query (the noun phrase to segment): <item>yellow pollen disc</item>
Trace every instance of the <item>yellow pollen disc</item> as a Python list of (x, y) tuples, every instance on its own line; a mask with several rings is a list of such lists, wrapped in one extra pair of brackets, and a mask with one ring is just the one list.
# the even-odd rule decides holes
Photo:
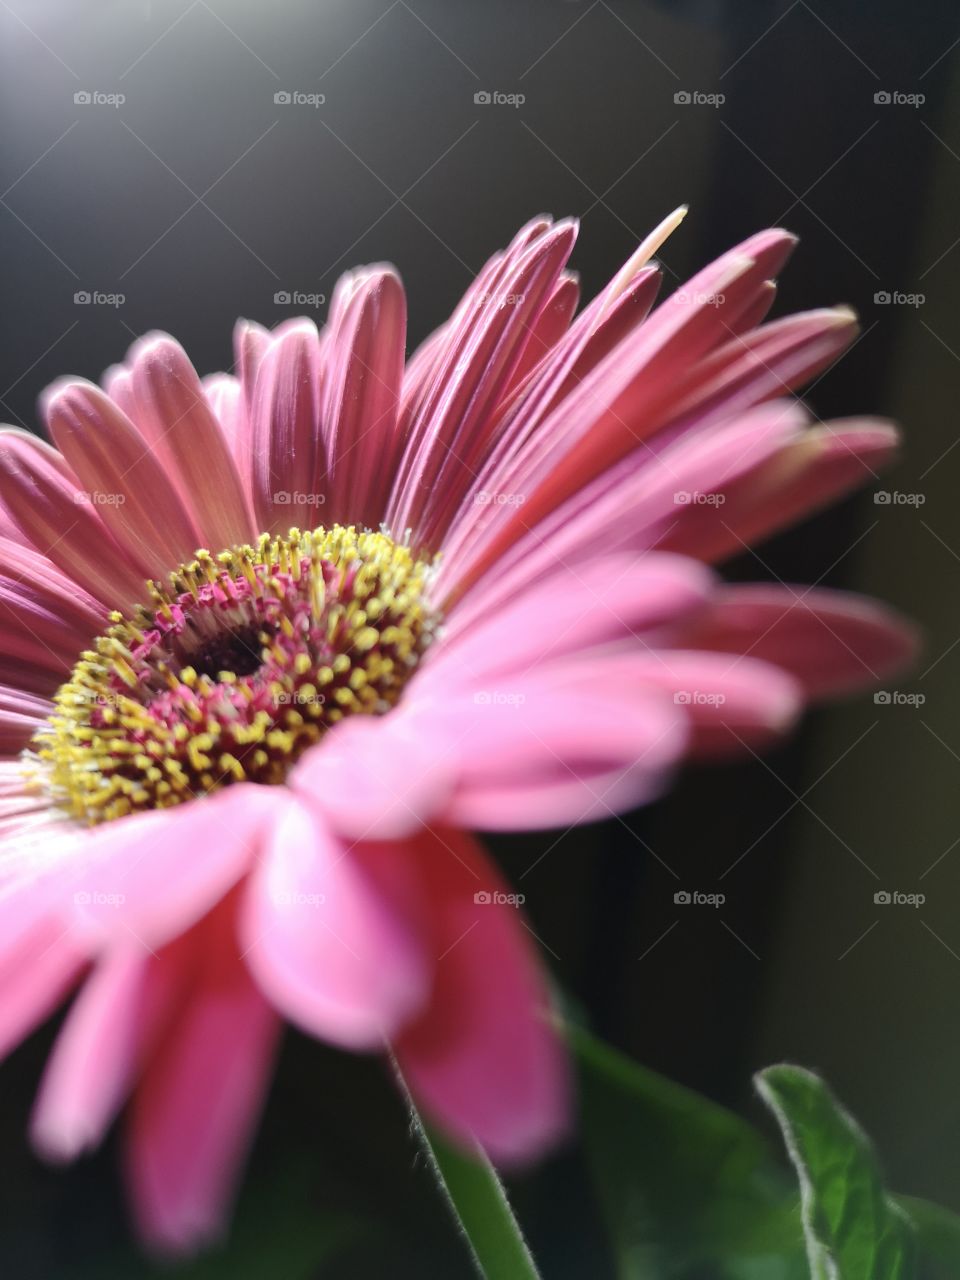
[(344, 715), (383, 713), (394, 705), (435, 632), (440, 617), (425, 600), (432, 565), (386, 535), (338, 525), (276, 537), (262, 534), (256, 545), (233, 546), (215, 557), (205, 550), (169, 575), (168, 585), (147, 583), (148, 605), (139, 605), (128, 615), (111, 613), (111, 625), (82, 656), (55, 698), (56, 709), (24, 753), (31, 784), (77, 821), (93, 824), (143, 810), (165, 808), (238, 781), (280, 784), (299, 755)]

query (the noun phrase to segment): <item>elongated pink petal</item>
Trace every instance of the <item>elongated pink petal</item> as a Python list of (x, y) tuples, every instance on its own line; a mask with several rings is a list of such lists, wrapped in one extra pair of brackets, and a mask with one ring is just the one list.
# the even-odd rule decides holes
[(843, 495), (876, 479), (879, 470), (888, 464), (896, 453), (899, 437), (893, 425), (876, 420), (840, 420), (811, 429), (769, 461), (727, 487), (723, 509), (705, 504), (688, 506), (657, 542), (657, 546), (714, 562), (733, 555), (814, 512)]
[(47, 917), (32, 924), (14, 940), (5, 937), (0, 956), (0, 1058), (4, 1057), (55, 1011), (79, 977), (83, 968), (83, 956), (71, 939), (69, 929), (56, 917)]
[(562, 1138), (568, 1118), (569, 1088), (563, 1052), (549, 1021), (549, 1002), (531, 941), (514, 906), (503, 903), (507, 888), (471, 837), (450, 829), (436, 834), (425, 833), (416, 846), (431, 892), (432, 951), (438, 957), (430, 1004), (393, 1044), (398, 1063), (417, 1104), (431, 1120), (468, 1147), (478, 1142), (496, 1162), (514, 1163), (536, 1157)]
[(419, 536), (429, 540), (440, 526), (430, 507), (442, 503), (444, 510), (469, 488), (475, 473), (475, 462), (487, 445), (486, 423), (508, 386), (528, 340), (530, 326), (549, 298), (572, 249), (577, 227), (561, 222), (525, 249), (508, 276), (491, 282), (489, 293), (477, 297), (475, 319), (460, 330), (461, 343), (446, 353), (447, 366), (437, 379), (435, 392), (427, 398), (418, 421), (412, 425), (401, 472), (400, 485), (387, 516), (391, 524), (398, 528), (415, 527)]
[(658, 632), (682, 626), (704, 609), (713, 587), (712, 575), (694, 560), (654, 553), (643, 556), (615, 555), (592, 561), (583, 571), (562, 564), (504, 607), (471, 626), (451, 631), (445, 644), (426, 659), (417, 689), (425, 692), (443, 681), (454, 688), (467, 682), (479, 688), (484, 677), (517, 674), (570, 653), (626, 638), (650, 645)]
[(166, 334), (152, 334), (138, 341), (130, 355), (137, 410), (136, 423), (171, 473), (192, 520), (207, 548), (215, 550), (250, 541), (256, 531), (243, 488), (224, 434), (206, 399), (198, 375), (181, 347)]
[(165, 1028), (177, 1001), (186, 994), (188, 975), (186, 948), (175, 944), (156, 957), (135, 943), (117, 948), (98, 963), (80, 991), (61, 1030), (44, 1075), (30, 1128), (34, 1147), (49, 1160), (66, 1161), (98, 1146), (133, 1086), (161, 1031)]
[(311, 527), (320, 522), (319, 502), (325, 497), (325, 480), (318, 481), (326, 472), (326, 462), (320, 435), (321, 391), (321, 365), (317, 330), (306, 318), (274, 338), (260, 358), (250, 411), (254, 502), (258, 525), (263, 530), (288, 530), (292, 525)]
[(330, 474), (327, 521), (354, 522), (377, 528), (384, 517), (390, 489), (404, 443), (399, 433), (397, 414), (403, 372), (406, 329), (406, 302), (402, 284), (392, 268), (370, 268), (358, 282), (335, 328), (332, 324), (328, 350), (329, 370), (324, 406)]
[(621, 674), (615, 664), (608, 677), (608, 663), (602, 656), (595, 662), (574, 660), (542, 673), (503, 679), (487, 688), (450, 694), (446, 704), (423, 718), (422, 735), (433, 733), (439, 749), (457, 761), (457, 783), (445, 812), (448, 820), (466, 828), (500, 830), (557, 827), (601, 819), (651, 801), (664, 787), (687, 747), (688, 727), (684, 710), (651, 682), (646, 685), (633, 673)]
[(91, 383), (71, 381), (49, 388), (46, 398), (46, 413), (49, 430), (86, 492), (103, 499), (97, 507), (97, 514), (145, 577), (162, 578), (181, 562), (190, 560), (200, 544), (200, 536), (157, 456), (147, 448), (133, 424), (105, 393)]
[(31, 547), (50, 560), (88, 592), (113, 607), (136, 599), (144, 586), (142, 575), (123, 549), (109, 533), (100, 518), (95, 496), (84, 491), (77, 481), (69, 479), (42, 451), (8, 433), (0, 437), (0, 501)]
[(352, 1049), (375, 1049), (421, 1007), (428, 990), (429, 977), (421, 935), (419, 888), (408, 858), (391, 844), (340, 844), (328, 829), (319, 811), (291, 797), (275, 827), (266, 856), (249, 884), (242, 922), (244, 958), (265, 995), (286, 1016), (311, 1033)]
[(916, 630), (893, 610), (859, 595), (823, 589), (760, 584), (725, 587), (718, 594), (717, 604), (694, 633), (698, 647), (749, 656), (778, 666), (801, 682), (808, 697), (831, 697), (874, 685), (905, 668), (917, 653)]
[(195, 968), (193, 989), (149, 1066), (134, 1099), (127, 1138), (126, 1162), (133, 1210), (143, 1238), (163, 1253), (189, 1253), (217, 1239), (225, 1229), (234, 1191), (261, 1112), (276, 1053), (280, 1021), (258, 991), (238, 955), (231, 913), (207, 931)]

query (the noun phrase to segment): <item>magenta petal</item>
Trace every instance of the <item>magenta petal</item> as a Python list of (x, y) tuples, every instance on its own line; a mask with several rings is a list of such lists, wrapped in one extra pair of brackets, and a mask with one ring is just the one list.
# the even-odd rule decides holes
[(247, 890), (242, 922), (244, 957), (265, 995), (279, 1010), (310, 1033), (352, 1049), (369, 1049), (378, 1047), (421, 1007), (428, 990), (429, 978), (419, 925), (419, 887), (403, 850), (390, 845), (343, 845), (328, 831), (322, 818), (300, 800), (289, 798), (266, 853)]
[(536, 1158), (562, 1138), (568, 1119), (569, 1087), (564, 1053), (550, 1021), (549, 1001), (532, 942), (516, 906), (503, 901), (508, 890), (471, 837), (452, 831), (424, 834), (417, 842), (418, 857), (431, 888), (432, 951), (438, 956), (431, 999), (423, 1014), (393, 1042), (397, 1061), (416, 1102), (430, 1120), (467, 1147), (479, 1142), (495, 1162), (513, 1163)]

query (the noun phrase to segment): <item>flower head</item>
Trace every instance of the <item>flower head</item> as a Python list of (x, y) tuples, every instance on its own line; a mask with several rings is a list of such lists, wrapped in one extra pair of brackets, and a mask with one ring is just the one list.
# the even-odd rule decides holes
[(910, 656), (910, 631), (879, 606), (844, 594), (777, 586), (724, 586), (709, 565), (870, 478), (896, 445), (892, 427), (869, 420), (814, 425), (788, 393), (835, 358), (856, 332), (852, 313), (836, 308), (764, 323), (794, 237), (774, 229), (747, 240), (653, 310), (660, 274), (650, 260), (683, 213), (661, 223), (599, 296), (577, 314), (578, 283), (565, 269), (577, 227), (537, 218), (483, 268), (451, 318), (405, 362), (405, 294), (392, 268), (375, 266), (341, 279), (322, 333), (308, 321), (237, 327), (237, 373), (200, 380), (180, 346), (163, 334), (144, 337), (100, 387), (74, 379), (54, 385), (43, 402), (53, 446), (11, 428), (0, 434), (0, 984), (0, 1044), (10, 1047), (78, 987), (42, 1084), (32, 1130), (41, 1151), (66, 1159), (93, 1145), (125, 1107), (131, 1196), (144, 1235), (164, 1247), (190, 1247), (218, 1229), (265, 1090), (282, 1018), (354, 1051), (391, 1048), (420, 1107), (452, 1135), (504, 1161), (530, 1158), (556, 1140), (566, 1121), (569, 1090), (538, 963), (509, 890), (468, 831), (569, 825), (620, 811), (656, 796), (683, 758), (762, 747), (788, 728), (805, 702), (877, 680)]

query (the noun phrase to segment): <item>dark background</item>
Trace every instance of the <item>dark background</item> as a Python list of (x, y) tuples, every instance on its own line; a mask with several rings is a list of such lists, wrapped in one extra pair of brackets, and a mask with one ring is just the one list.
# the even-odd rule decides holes
[[(34, 427), (37, 392), (63, 372), (96, 378), (144, 329), (170, 329), (203, 373), (231, 365), (230, 329), (237, 314), (273, 325), (290, 313), (273, 295), (289, 290), (330, 295), (338, 272), (364, 261), (396, 262), (408, 288), (412, 346), (446, 315), (486, 257), (539, 210), (583, 219), (575, 262), (588, 297), (612, 274), (654, 222), (683, 200), (692, 211), (663, 254), (668, 288), (756, 228), (781, 222), (803, 238), (782, 285), (777, 313), (846, 301), (862, 314), (863, 337), (809, 394), (818, 417), (868, 412), (897, 416), (906, 426), (905, 458), (884, 485), (924, 497), (923, 505), (876, 505), (866, 493), (728, 567), (732, 576), (845, 585), (878, 593), (923, 621), (927, 648), (917, 671), (897, 688), (925, 696), (922, 706), (876, 705), (871, 698), (813, 714), (793, 744), (771, 758), (686, 775), (671, 797), (649, 811), (588, 829), (498, 842), (557, 978), (599, 1032), (646, 1064), (753, 1115), (748, 1079), (758, 1066), (786, 1057), (822, 1070), (879, 1143), (892, 1185), (960, 1208), (960, 873), (957, 589), (960, 577), (957, 433), (960, 137), (956, 7), (938, 3), (653, 3), (384, 0), (270, 4), (217, 0), (165, 4), (11, 0), (0, 5), (0, 255), (3, 284), (0, 411), (7, 421)], [(329, 1233), (328, 1213), (383, 1214), (385, 1225), (322, 1275), (468, 1274), (404, 1131), (404, 1118), (375, 1063), (357, 1063), (290, 1036), (237, 1218), (251, 1242), (249, 1275), (303, 1276), (303, 1235)], [(23, 1134), (50, 1027), (12, 1057), (0, 1074), (0, 1250), (11, 1276), (101, 1277), (149, 1274), (129, 1245), (112, 1149), (67, 1174), (39, 1167)], [(576, 1150), (519, 1185), (521, 1205), (550, 1275), (603, 1274)], [(726, 894), (722, 909), (673, 906), (679, 887)], [(925, 893), (921, 909), (875, 906), (878, 889)], [(274, 104), (277, 91), (325, 94), (321, 108)], [(478, 90), (525, 94), (522, 107), (474, 104)], [(74, 104), (82, 90), (126, 95), (121, 106)], [(74, 304), (82, 290), (125, 295), (121, 306)], [(675, 103), (681, 90), (725, 95), (720, 107)], [(879, 292), (923, 294), (919, 306), (876, 303)], [(920, 106), (875, 101), (881, 92), (924, 95)]]

